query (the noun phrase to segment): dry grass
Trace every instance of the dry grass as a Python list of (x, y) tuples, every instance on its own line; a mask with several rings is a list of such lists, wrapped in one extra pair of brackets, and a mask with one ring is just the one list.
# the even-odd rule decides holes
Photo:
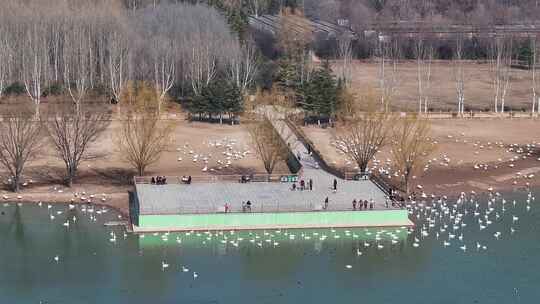
[[(465, 108), (472, 110), (491, 110), (493, 106), (493, 95), (491, 87), (491, 79), (488, 63), (467, 62), (466, 67)], [(451, 61), (437, 61), (432, 64), (432, 86), (429, 106), (432, 111), (456, 111), (457, 107), (454, 73)], [(403, 62), (398, 65), (399, 85), (392, 105), (397, 110), (417, 111), (418, 107), (417, 94), (416, 62)], [(516, 69), (512, 69), (510, 85), (505, 104), (515, 110), (530, 110), (531, 104), (531, 76), (529, 71)], [(377, 88), (378, 84), (379, 67), (376, 62), (354, 61), (353, 66), (352, 87), (354, 91), (361, 92), (369, 88)]]

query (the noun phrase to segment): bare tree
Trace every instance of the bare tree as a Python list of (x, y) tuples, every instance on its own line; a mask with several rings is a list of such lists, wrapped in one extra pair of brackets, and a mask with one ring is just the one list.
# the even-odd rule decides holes
[(530, 70), (532, 82), (531, 84), (532, 90), (532, 107), (531, 112), (534, 113), (536, 111), (540, 113), (540, 94), (539, 96), (540, 88), (539, 77), (537, 69), (537, 65), (539, 64), (538, 59), (539, 46), (538, 45), (538, 35), (536, 34), (530, 38), (530, 49), (531, 51)]
[(350, 87), (352, 79), (352, 57), (353, 53), (352, 48), (352, 41), (350, 36), (342, 35), (338, 40), (338, 57), (341, 61), (340, 60), (339, 72), (339, 76), (346, 87)]
[(283, 126), (284, 122), (280, 120), (278, 120), (273, 124), (269, 119), (265, 118), (263, 120), (255, 123), (248, 130), (252, 142), (256, 152), (262, 161), (267, 173), (271, 174), (279, 162), (286, 160), (288, 153), (288, 149), (284, 141), (273, 125), (279, 125)]
[[(66, 15), (63, 15), (61, 11), (57, 12), (54, 12), (51, 17), (46, 23), (46, 32), (44, 33), (46, 36), (46, 42), (48, 45), (50, 62), (52, 73), (51, 77), (47, 77), (47, 80), (51, 79), (55, 82), (59, 82), (60, 78), (61, 70), (60, 71), (63, 43), (63, 35), (67, 32), (65, 28), (65, 22), (64, 22)], [(61, 10), (61, 6), (59, 9)]]
[(119, 101), (126, 83), (129, 79), (129, 45), (127, 39), (124, 34), (116, 31), (113, 31), (108, 41), (108, 59), (109, 85), (113, 99), (117, 102)]
[(255, 42), (248, 41), (241, 45), (239, 45), (237, 41), (233, 41), (233, 47), (231, 45), (232, 53), (229, 57), (228, 70), (229, 77), (241, 91), (242, 95), (246, 94), (248, 89), (253, 83), (257, 74), (259, 65), (258, 62), (259, 59), (257, 53)]
[(191, 53), (188, 62), (189, 68), (187, 72), (190, 79), (193, 91), (197, 95), (199, 95), (204, 87), (210, 84), (211, 81), (216, 77), (217, 71), (217, 61), (218, 57), (214, 50), (213, 41), (211, 37), (205, 33), (201, 33), (196, 37), (192, 37), (191, 43), (189, 44), (191, 48)]
[(402, 118), (398, 120), (394, 133), (391, 152), (396, 172), (401, 175), (401, 183), (404, 188), (406, 193), (409, 194), (410, 188), (410, 180), (425, 163), (434, 149), (434, 145), (430, 139), (430, 122), (426, 119), (422, 119), (418, 114), (413, 117)]
[(419, 33), (415, 40), (414, 50), (417, 66), (417, 87), (419, 102), (419, 113), (423, 112), (427, 113), (432, 79), (432, 63), (434, 56), (434, 48), (430, 40), (423, 35)]
[(378, 73), (380, 93), (381, 105), (385, 111), (389, 111), (390, 104), (396, 93), (399, 85), (398, 63), (401, 55), (399, 41), (398, 37), (394, 36), (380, 36), (378, 44), (379, 62), (379, 66)]
[(276, 39), (285, 59), (291, 62), (294, 66), (299, 77), (301, 83), (310, 79), (310, 76), (314, 69), (312, 60), (313, 54), (309, 48), (310, 44), (314, 41), (314, 30), (312, 25), (306, 17), (298, 10), (294, 11), (290, 9), (283, 9), (279, 16), (279, 26)]
[(66, 106), (49, 116), (47, 122), (47, 131), (52, 143), (58, 158), (63, 161), (66, 169), (66, 176), (65, 180), (68, 187), (72, 186), (73, 181), (76, 177), (79, 166), (81, 162), (94, 158), (89, 154), (88, 149), (91, 144), (95, 143), (100, 136), (106, 129), (109, 124), (110, 119), (105, 112), (95, 111), (82, 111), (80, 107), (68, 107)]
[(90, 74), (89, 71), (91, 68), (90, 56), (91, 48), (88, 44), (88, 31), (82, 26), (78, 24), (72, 24), (72, 30), (66, 34), (66, 46), (63, 52), (64, 74), (64, 85), (76, 107), (77, 111), (80, 109), (81, 102), (86, 95), (90, 84), (89, 78)]
[(161, 112), (162, 104), (165, 99), (167, 94), (173, 86), (174, 84), (176, 68), (176, 62), (177, 58), (175, 52), (175, 42), (171, 40), (160, 41), (156, 39), (154, 42), (154, 50), (153, 54), (154, 66), (154, 82), (158, 97), (158, 112)]
[(158, 161), (162, 153), (167, 150), (171, 142), (174, 126), (171, 122), (161, 120), (159, 114), (155, 109), (157, 101), (155, 95), (150, 95), (146, 92), (155, 92), (155, 88), (148, 88), (143, 85), (137, 88), (131, 87), (127, 90), (135, 90), (129, 94), (132, 99), (129, 108), (122, 119), (120, 132), (117, 138), (117, 145), (119, 150), (124, 156), (126, 160), (137, 172), (138, 176), (143, 176), (148, 166), (153, 164)]
[(465, 84), (466, 80), (463, 53), (463, 33), (458, 33), (455, 38), (456, 38), (453, 59), (454, 80), (455, 80), (457, 99), (457, 108), (459, 116), (464, 114), (465, 96)]
[(0, 123), (0, 164), (7, 170), (12, 190), (18, 193), (26, 164), (34, 159), (37, 155), (42, 147), (43, 139), (42, 127), (40, 123), (30, 111), (19, 111), (18, 113), (12, 112), (7, 114)]
[(270, 5), (270, 1), (268, 0), (247, 0), (247, 5), (251, 13), (257, 17), (261, 14), (265, 12), (266, 8)]
[(335, 145), (338, 150), (343, 152), (350, 160), (356, 163), (360, 171), (364, 173), (368, 171), (368, 165), (378, 151), (384, 146), (391, 135), (392, 125), (390, 120), (391, 116), (387, 111), (379, 112), (377, 102), (379, 98), (373, 94), (365, 94), (362, 99), (363, 111), (349, 115), (351, 119), (343, 121), (343, 126), (339, 128), (335, 137), (336, 141)]
[(303, 58), (309, 46), (315, 38), (313, 34), (314, 30), (311, 24), (299, 10), (284, 9), (280, 12), (279, 19), (279, 26), (277, 34), (277, 42), (284, 55), (296, 62), (300, 62)]
[(1, 97), (8, 82), (10, 77), (10, 70), (11, 68), (13, 55), (10, 40), (7, 33), (2, 29), (0, 27), (0, 97)]
[(505, 101), (510, 83), (509, 83), (511, 72), (512, 50), (512, 39), (508, 39), (504, 36), (498, 35), (492, 39), (490, 46), (490, 69), (492, 81), (492, 87), (494, 95), (494, 111), (504, 113), (505, 109)]
[(28, 28), (24, 33), (24, 41), (22, 46), (22, 73), (24, 85), (27, 93), (35, 106), (35, 113), (36, 117), (39, 117), (39, 107), (41, 102), (42, 86), (46, 78), (46, 64), (47, 60), (46, 55), (46, 43), (43, 31), (43, 25), (36, 21), (32, 21)]

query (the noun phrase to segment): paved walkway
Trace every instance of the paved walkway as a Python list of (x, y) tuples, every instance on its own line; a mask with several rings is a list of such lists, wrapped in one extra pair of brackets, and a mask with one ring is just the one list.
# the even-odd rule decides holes
[[(301, 178), (307, 182), (311, 179), (313, 183), (313, 190), (298, 191), (291, 191), (291, 183), (268, 183), (254, 182), (250, 183), (224, 182), (206, 184), (196, 183), (189, 185), (178, 184), (160, 185), (140, 184), (136, 185), (139, 201), (141, 214), (172, 214), (211, 213), (223, 211), (224, 202), (230, 203), (232, 212), (242, 212), (242, 203), (248, 200), (252, 201), (252, 212), (281, 212), (322, 210), (325, 198), (329, 198), (328, 210), (338, 211), (352, 210), (352, 200), (375, 200), (375, 210), (386, 210), (384, 193), (370, 181), (350, 181), (342, 180), (330, 174), (319, 168), (316, 161), (308, 154), (307, 150), (283, 120), (273, 120), (276, 129), (284, 135), (295, 154), (300, 156), (300, 160), (303, 166), (303, 172)], [(337, 192), (333, 192), (332, 185), (335, 178), (338, 182)]]

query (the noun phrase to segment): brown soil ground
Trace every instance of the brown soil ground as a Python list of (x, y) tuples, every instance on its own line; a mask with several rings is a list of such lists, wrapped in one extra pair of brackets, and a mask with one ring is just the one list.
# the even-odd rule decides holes
[[(46, 147), (36, 160), (27, 166), (25, 178), (30, 181), (20, 194), (20, 201), (69, 202), (74, 196), (74, 192), (90, 194), (95, 194), (97, 203), (103, 203), (111, 206), (125, 213), (128, 208), (128, 198), (127, 191), (132, 189), (132, 178), (134, 172), (123, 156), (116, 148), (116, 138), (120, 125), (119, 121), (113, 121), (107, 130), (96, 143), (92, 144), (89, 155), (93, 157), (80, 165), (78, 177), (72, 189), (67, 188), (62, 185), (64, 166), (56, 157), (52, 147)], [(251, 146), (248, 132), (245, 125), (237, 125), (233, 126), (187, 121), (183, 115), (177, 114), (175, 134), (169, 150), (162, 154), (158, 162), (149, 167), (146, 175), (177, 176), (189, 175), (196, 176), (232, 174), (265, 173), (263, 164), (255, 154), (255, 150)], [(280, 163), (273, 173), (289, 173), (285, 163)], [(0, 195), (7, 195), (9, 199), (14, 199), (17, 195), (10, 193), (4, 185)], [(225, 155), (228, 144), (231, 148), (232, 157)], [(106, 201), (101, 201), (102, 193), (106, 194)], [(240, 152), (244, 155), (241, 159), (237, 157)], [(204, 163), (204, 157), (208, 158), (208, 163)], [(202, 172), (204, 167), (208, 167), (206, 172)], [(197, 162), (193, 161), (197, 154)], [(226, 165), (229, 160), (231, 165)]]
[[(465, 87), (466, 109), (478, 111), (493, 110), (493, 91), (491, 87), (491, 76), (488, 64), (471, 61), (465, 65), (466, 82)], [(451, 61), (437, 61), (432, 64), (432, 84), (429, 94), (431, 101), (427, 104), (431, 111), (456, 111), (457, 106), (456, 97), (455, 75)], [(398, 69), (398, 76), (399, 82), (396, 95), (393, 99), (392, 105), (395, 110), (418, 111), (417, 78), (417, 66), (415, 62), (400, 62)], [(509, 89), (507, 95), (505, 104), (516, 111), (531, 108), (531, 75), (529, 71), (518, 69), (512, 69)], [(360, 93), (368, 88), (378, 89), (379, 82), (378, 78), (379, 72), (379, 64), (372, 61), (354, 61), (352, 71), (352, 87)]]
[[(540, 136), (536, 131), (540, 126), (540, 121), (531, 119), (450, 119), (444, 120), (432, 120), (432, 136), (437, 143), (437, 148), (430, 157), (431, 161), (428, 170), (415, 178), (412, 186), (422, 185), (425, 192), (431, 194), (454, 194), (463, 191), (485, 191), (491, 187), (498, 190), (526, 186), (528, 182), (531, 186), (540, 186), (540, 162), (535, 148), (529, 155), (526, 148), (521, 154), (514, 145), (525, 146), (535, 144), (538, 148), (540, 144)], [(355, 166), (331, 145), (332, 139), (335, 134), (333, 130), (311, 126), (302, 128), (306, 134), (314, 143), (328, 161), (338, 167), (354, 170)], [(389, 148), (385, 147), (376, 156), (382, 166), (389, 168), (391, 163), (386, 164), (389, 154)]]

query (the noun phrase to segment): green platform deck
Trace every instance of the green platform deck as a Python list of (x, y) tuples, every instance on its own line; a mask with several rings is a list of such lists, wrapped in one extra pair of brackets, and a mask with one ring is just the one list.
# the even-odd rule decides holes
[(414, 224), (409, 220), (407, 210), (380, 210), (376, 211), (337, 211), (315, 212), (265, 213), (192, 214), (164, 215), (139, 215), (139, 226), (134, 226), (134, 232), (181, 231), (238, 230), (293, 228), (312, 228), (367, 227), (389, 227), (410, 226)]

